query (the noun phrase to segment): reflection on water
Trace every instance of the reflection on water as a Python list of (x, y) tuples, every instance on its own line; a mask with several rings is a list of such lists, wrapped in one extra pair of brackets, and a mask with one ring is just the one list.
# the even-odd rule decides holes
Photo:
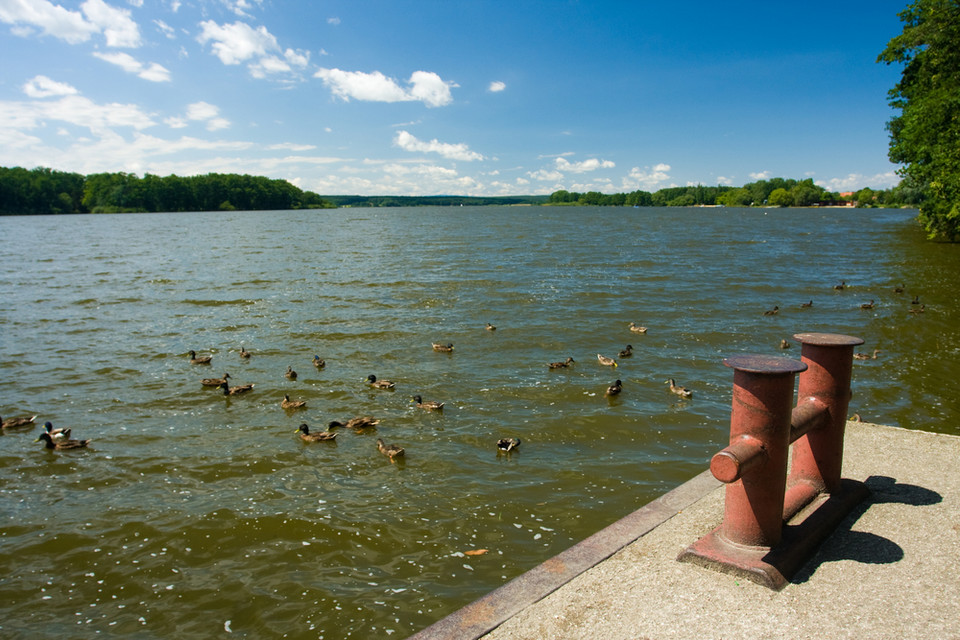
[[(0, 399), (3, 416), (33, 413), (95, 441), (87, 451), (49, 452), (33, 442), (37, 430), (0, 436), (0, 630), (4, 636), (94, 634), (203, 638), (227, 631), (243, 637), (358, 638), (407, 635), (508, 580), (698, 473), (726, 438), (732, 377), (721, 358), (741, 351), (784, 354), (779, 342), (797, 332), (822, 331), (860, 335), (879, 358), (855, 363), (852, 409), (871, 421), (957, 434), (960, 414), (955, 386), (960, 308), (954, 290), (960, 259), (957, 246), (928, 244), (903, 211), (529, 208), (465, 208), (1, 218)], [(367, 432), (342, 431), (334, 442), (303, 444), (294, 431), (302, 421), (321, 431), (330, 420), (373, 414), (383, 422)], [(228, 398), (198, 381), (225, 373), (233, 384), (256, 383), (252, 393)], [(376, 450), (376, 438), (405, 447), (407, 459), (393, 464)], [(629, 342), (635, 351), (614, 370), (598, 365), (596, 353), (613, 356)], [(423, 411), (409, 401), (414, 394), (447, 403), (442, 413)], [(370, 373), (396, 382), (396, 391), (373, 390), (363, 382)], [(307, 409), (289, 413), (278, 406), (284, 394), (308, 401)], [(524, 444), (510, 455), (497, 455), (500, 437), (519, 437)], [(669, 393), (668, 377), (695, 391), (688, 401)], [(190, 365), (188, 350), (214, 355), (212, 367)], [(607, 399), (603, 390), (620, 377), (623, 393)], [(431, 342), (454, 342), (454, 353), (435, 353)], [(573, 367), (549, 371), (546, 364), (570, 357)], [(925, 314), (910, 313), (913, 295), (926, 304)], [(650, 327), (646, 336), (628, 331), (631, 320)], [(314, 353), (327, 360), (323, 370), (310, 365)], [(282, 376), (289, 365), (300, 373), (296, 382)], [(777, 304), (778, 316), (761, 315)]]

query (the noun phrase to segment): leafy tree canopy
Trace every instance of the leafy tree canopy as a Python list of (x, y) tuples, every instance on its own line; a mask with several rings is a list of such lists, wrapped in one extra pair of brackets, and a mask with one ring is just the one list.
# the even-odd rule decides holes
[(886, 124), (890, 135), (889, 157), (891, 161), (904, 165), (900, 172), (910, 183), (923, 189), (926, 195), (920, 206), (920, 220), (932, 238), (954, 241), (960, 240), (960, 0), (916, 0), (898, 15), (904, 24), (902, 34), (892, 39), (878, 58), (878, 62), (904, 64), (901, 80), (887, 93), (890, 105), (901, 112)]

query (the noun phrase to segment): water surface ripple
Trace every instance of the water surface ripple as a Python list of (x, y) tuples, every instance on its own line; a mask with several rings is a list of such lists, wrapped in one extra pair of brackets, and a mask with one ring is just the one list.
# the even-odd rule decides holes
[[(800, 355), (778, 344), (801, 331), (857, 334), (879, 358), (855, 364), (852, 409), (871, 421), (958, 434), (958, 246), (926, 243), (905, 211), (533, 208), (464, 207), (286, 212), (24, 217), (0, 217), (0, 406), (3, 416), (35, 414), (94, 442), (88, 451), (49, 452), (33, 442), (39, 430), (0, 435), (0, 634), (5, 638), (84, 635), (206, 638), (222, 633), (251, 638), (361, 638), (408, 635), (534, 566), (701, 471), (727, 437), (732, 376), (721, 359), (739, 352)], [(367, 433), (342, 432), (333, 443), (303, 444), (293, 431), (303, 421), (319, 431), (328, 421), (359, 415), (376, 415), (382, 424)], [(235, 384), (256, 383), (252, 393), (228, 399), (198, 382), (226, 372)], [(392, 464), (375, 449), (377, 437), (406, 447), (406, 460)], [(629, 342), (635, 350), (615, 371), (598, 365), (596, 354), (614, 355)], [(447, 402), (442, 415), (415, 408), (412, 395)], [(510, 456), (497, 456), (497, 438), (521, 437), (523, 446)], [(397, 383), (393, 392), (369, 389), (363, 381), (370, 373)], [(667, 377), (693, 389), (693, 399), (681, 400), (667, 391)], [(299, 413), (278, 406), (284, 394), (309, 402)], [(213, 355), (213, 366), (190, 365), (187, 351)], [(611, 400), (602, 393), (618, 377), (625, 391)], [(548, 371), (546, 364), (573, 356), (570, 369)], [(431, 342), (454, 342), (453, 354), (434, 352)], [(927, 305), (924, 314), (909, 313), (914, 295)], [(629, 332), (631, 320), (650, 327), (646, 336)], [(327, 360), (323, 371), (309, 364), (314, 353)], [(296, 382), (282, 376), (289, 365), (300, 373)]]

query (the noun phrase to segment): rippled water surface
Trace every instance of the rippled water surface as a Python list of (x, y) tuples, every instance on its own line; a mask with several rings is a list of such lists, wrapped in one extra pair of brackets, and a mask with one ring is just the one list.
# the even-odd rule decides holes
[[(800, 355), (797, 346), (780, 351), (779, 340), (812, 330), (861, 336), (879, 358), (855, 363), (851, 410), (874, 422), (960, 434), (958, 387), (960, 247), (926, 243), (907, 211), (533, 208), (463, 208), (0, 218), (0, 406), (3, 416), (34, 414), (93, 442), (87, 451), (50, 452), (33, 442), (40, 429), (2, 434), (0, 447), (0, 634), (4, 637), (102, 635), (152, 637), (346, 638), (405, 637), (550, 557), (703, 470), (727, 436), (732, 375), (721, 359), (739, 352)], [(360, 415), (377, 416), (382, 424), (367, 433), (342, 432), (333, 443), (304, 444), (293, 431), (303, 421), (320, 431), (328, 421)], [(235, 384), (256, 383), (252, 393), (228, 399), (199, 381), (226, 372)], [(406, 460), (393, 464), (376, 450), (376, 438), (406, 447)], [(596, 354), (614, 355), (630, 342), (635, 352), (614, 370), (598, 365)], [(442, 415), (415, 408), (409, 401), (412, 395), (447, 402)], [(521, 437), (521, 448), (498, 457), (494, 442), (507, 436)], [(375, 391), (362, 382), (370, 374), (396, 382), (396, 391)], [(695, 391), (692, 400), (680, 400), (666, 389), (670, 377)], [(290, 414), (279, 407), (283, 394), (308, 401), (307, 409)], [(213, 366), (190, 365), (188, 350), (213, 356)], [(577, 361), (571, 369), (548, 371), (546, 364), (571, 356)], [(618, 377), (624, 393), (609, 401), (602, 393)], [(453, 354), (433, 352), (431, 342), (453, 342)], [(650, 327), (646, 336), (629, 332), (631, 320)], [(927, 306), (923, 314), (909, 312), (914, 295)], [(323, 371), (309, 364), (314, 353), (327, 360)], [(282, 376), (288, 365), (300, 373), (296, 382)]]

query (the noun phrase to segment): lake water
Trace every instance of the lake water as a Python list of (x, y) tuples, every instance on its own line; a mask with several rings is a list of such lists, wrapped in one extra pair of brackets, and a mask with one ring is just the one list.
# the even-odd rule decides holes
[[(404, 637), (504, 583), (700, 472), (728, 437), (732, 375), (722, 358), (744, 352), (799, 356), (798, 345), (781, 352), (780, 341), (802, 331), (859, 335), (879, 358), (855, 363), (851, 409), (868, 421), (959, 434), (960, 246), (927, 243), (909, 211), (465, 207), (0, 218), (0, 406), (3, 416), (35, 414), (94, 442), (86, 451), (50, 452), (34, 441), (39, 429), (0, 436), (0, 633), (4, 638), (85, 636), (303, 638)], [(303, 421), (319, 431), (328, 421), (373, 415), (382, 423), (368, 433), (342, 432), (333, 443), (304, 444), (293, 431)], [(228, 399), (199, 381), (226, 372), (235, 384), (256, 383), (252, 393)], [(394, 464), (376, 451), (376, 438), (406, 447), (406, 460)], [(596, 353), (613, 356), (629, 342), (635, 350), (615, 371), (597, 364)], [(414, 394), (447, 403), (441, 415), (409, 403)], [(503, 436), (523, 440), (517, 452), (499, 456), (495, 444)], [(371, 374), (396, 382), (396, 391), (373, 390), (363, 382)], [(694, 390), (693, 399), (681, 400), (667, 390), (667, 377)], [(283, 394), (309, 402), (300, 413), (280, 409)], [(190, 365), (188, 350), (213, 356), (213, 366)], [(602, 392), (619, 377), (624, 391), (611, 401)], [(550, 371), (546, 363), (574, 357), (573, 368)], [(434, 352), (431, 342), (453, 342), (453, 353)], [(909, 313), (914, 295), (927, 306), (923, 314)], [(629, 332), (631, 320), (650, 328), (645, 336)], [(310, 365), (314, 353), (327, 360), (323, 371)], [(300, 373), (296, 382), (283, 377), (288, 365)]]

